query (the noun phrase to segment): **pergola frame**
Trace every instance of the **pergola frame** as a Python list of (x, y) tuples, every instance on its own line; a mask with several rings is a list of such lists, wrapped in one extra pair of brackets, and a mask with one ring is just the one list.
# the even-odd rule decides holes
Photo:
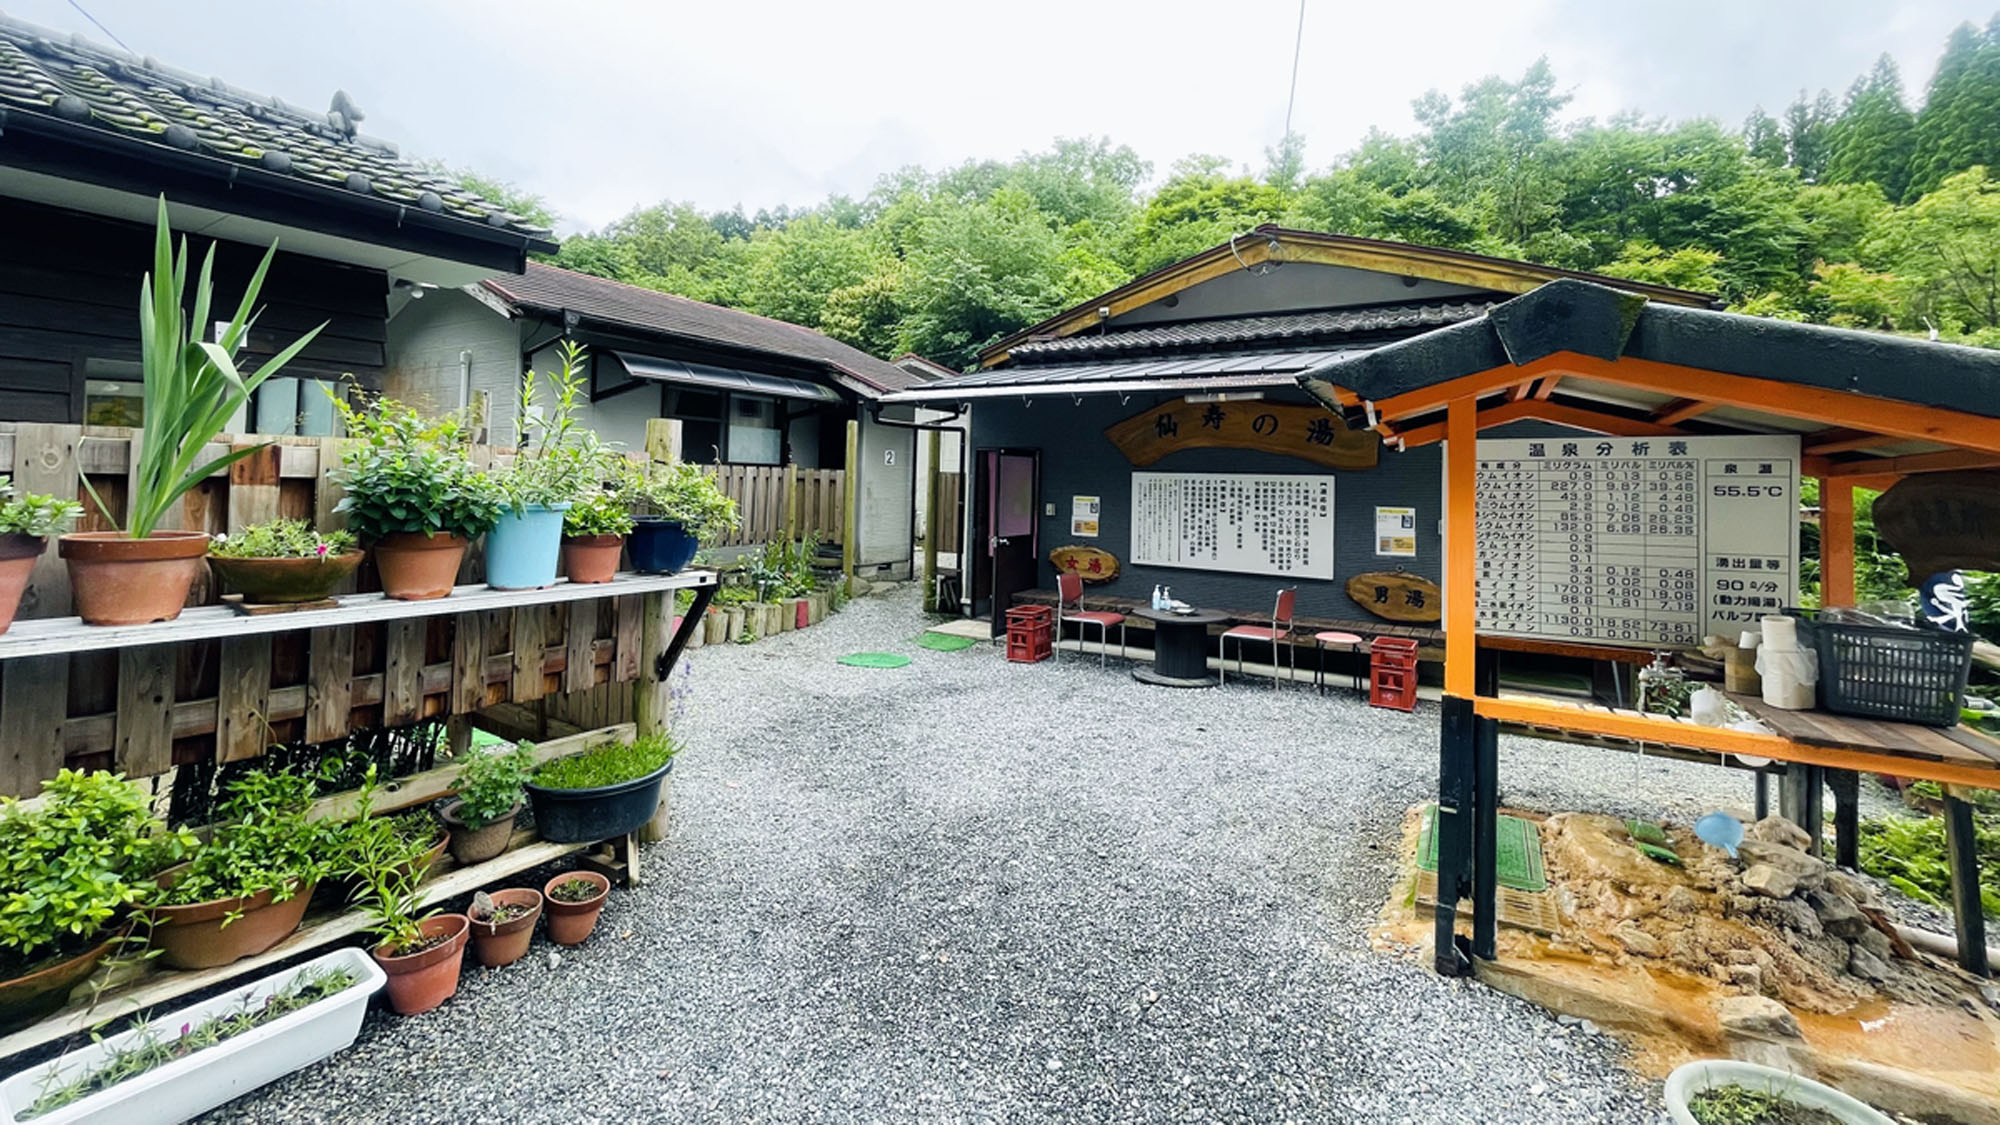
[[(1799, 742), (1776, 734), (1730, 731), (1635, 714), (1591, 710), (1553, 701), (1498, 697), (1497, 666), (1478, 644), (1475, 610), (1476, 442), (1481, 429), (1533, 418), (1592, 432), (1625, 436), (1754, 430), (1683, 430), (1678, 427), (1725, 407), (1810, 423), (1803, 469), (1822, 483), (1822, 579), (1825, 605), (1854, 601), (1853, 488), (1885, 488), (1908, 474), (2000, 465), (2000, 417), (1909, 396), (1924, 389), (1919, 371), (1897, 373), (1917, 383), (1887, 395), (1822, 385), (1824, 372), (1801, 381), (1696, 363), (1665, 360), (1633, 352), (1725, 354), (1729, 332), (1772, 352), (1762, 321), (1705, 311), (1674, 310), (1651, 338), (1633, 340), (1644, 302), (1594, 286), (1562, 281), (1495, 309), (1485, 321), (1453, 326), (1359, 358), (1331, 363), (1300, 377), (1303, 386), (1356, 427), (1372, 428), (1402, 448), (1445, 441), (1445, 686), (1441, 720), (1435, 965), (1441, 973), (1469, 973), (1472, 959), (1495, 957), (1498, 736), (1501, 722), (1587, 737), (1605, 737), (1784, 762), (1802, 776), (1815, 811), (1823, 770), (1884, 773), (1937, 781), (1945, 787), (1961, 965), (1974, 973), (1988, 974), (1967, 788), (2000, 788), (2000, 769)], [(1650, 415), (1553, 400), (1566, 377), (1667, 397)], [(1825, 350), (1829, 333), (1836, 347), (1863, 335), (1789, 324), (1783, 347)], [(1934, 452), (1879, 457), (1868, 451), (1910, 441), (1945, 447)], [(1474, 900), (1471, 942), (1456, 936), (1456, 907), (1463, 896)], [(1978, 376), (2000, 386), (2000, 356), (1971, 357)], [(1969, 359), (1955, 348), (1937, 357), (1963, 368)], [(1697, 317), (1694, 344), (1673, 337)], [(1580, 340), (1598, 354), (1564, 345)]]

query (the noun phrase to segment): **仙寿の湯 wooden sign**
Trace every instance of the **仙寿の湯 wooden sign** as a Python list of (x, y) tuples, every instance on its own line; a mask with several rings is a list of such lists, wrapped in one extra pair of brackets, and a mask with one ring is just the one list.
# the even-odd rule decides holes
[(1349, 597), (1373, 614), (1386, 620), (1402, 622), (1427, 622), (1440, 620), (1442, 596), (1438, 584), (1419, 575), (1400, 571), (1362, 573), (1349, 578), (1346, 587)]
[(1059, 571), (1077, 574), (1087, 584), (1105, 583), (1114, 579), (1120, 571), (1119, 559), (1109, 552), (1095, 546), (1068, 545), (1055, 548), (1050, 553), (1050, 561)]
[(1170, 453), (1197, 448), (1243, 448), (1293, 456), (1330, 468), (1365, 469), (1376, 466), (1381, 442), (1377, 434), (1352, 431), (1322, 407), (1257, 401), (1191, 403), (1179, 400), (1149, 408), (1105, 429), (1106, 436), (1134, 465), (1151, 465)]

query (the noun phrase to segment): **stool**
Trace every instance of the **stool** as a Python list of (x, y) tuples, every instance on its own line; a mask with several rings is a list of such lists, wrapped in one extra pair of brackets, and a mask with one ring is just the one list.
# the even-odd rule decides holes
[[(1327, 645), (1340, 645), (1350, 654), (1359, 652), (1364, 639), (1357, 635), (1336, 631), (1317, 632), (1313, 637), (1319, 652), (1319, 659), (1316, 669), (1316, 686), (1319, 694), (1324, 694), (1325, 682), (1324, 658)], [(1357, 691), (1361, 690), (1359, 671), (1352, 674), (1352, 688)]]

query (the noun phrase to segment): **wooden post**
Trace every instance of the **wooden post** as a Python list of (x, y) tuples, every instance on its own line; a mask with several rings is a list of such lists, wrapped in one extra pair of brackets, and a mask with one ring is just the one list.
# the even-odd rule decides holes
[(940, 469), (942, 435), (939, 430), (933, 429), (927, 432), (927, 467), (925, 489), (925, 525), (922, 572), (923, 609), (928, 613), (938, 612), (936, 585), (940, 523), (939, 519), (941, 474)]
[(1447, 511), (1446, 605), (1445, 609), (1446, 653), (1445, 686), (1447, 694), (1470, 700), (1475, 694), (1475, 595), (1476, 575), (1475, 542), (1476, 510), (1476, 400), (1470, 396), (1453, 399), (1447, 407), (1446, 493)]
[(1821, 605), (1826, 606), (1853, 606), (1856, 597), (1854, 500), (1852, 483), (1841, 478), (1825, 477), (1821, 479), (1820, 555)]
[(843, 488), (843, 524), (842, 569), (846, 592), (851, 596), (858, 553), (858, 494), (860, 443), (860, 424), (858, 418), (847, 421), (847, 434)]
[(682, 443), (682, 423), (679, 419), (653, 418), (646, 421), (645, 449), (649, 459), (656, 462), (675, 463), (681, 459)]
[(784, 491), (784, 500), (786, 515), (786, 543), (791, 544), (799, 541), (799, 519), (800, 509), (799, 486), (799, 468), (795, 462), (788, 462), (785, 468)]

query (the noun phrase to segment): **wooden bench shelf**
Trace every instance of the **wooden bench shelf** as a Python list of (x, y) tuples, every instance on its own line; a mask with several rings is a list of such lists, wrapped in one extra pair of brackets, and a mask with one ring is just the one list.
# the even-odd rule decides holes
[(702, 570), (669, 575), (620, 574), (610, 583), (577, 584), (562, 580), (548, 588), (536, 590), (498, 590), (482, 584), (456, 587), (449, 597), (417, 601), (396, 601), (377, 593), (338, 596), (337, 607), (247, 616), (227, 606), (190, 607), (176, 620), (131, 626), (89, 626), (76, 617), (17, 621), (0, 639), (0, 661), (164, 644), (279, 633), (498, 610), (508, 610), (715, 585), (715, 572)]

